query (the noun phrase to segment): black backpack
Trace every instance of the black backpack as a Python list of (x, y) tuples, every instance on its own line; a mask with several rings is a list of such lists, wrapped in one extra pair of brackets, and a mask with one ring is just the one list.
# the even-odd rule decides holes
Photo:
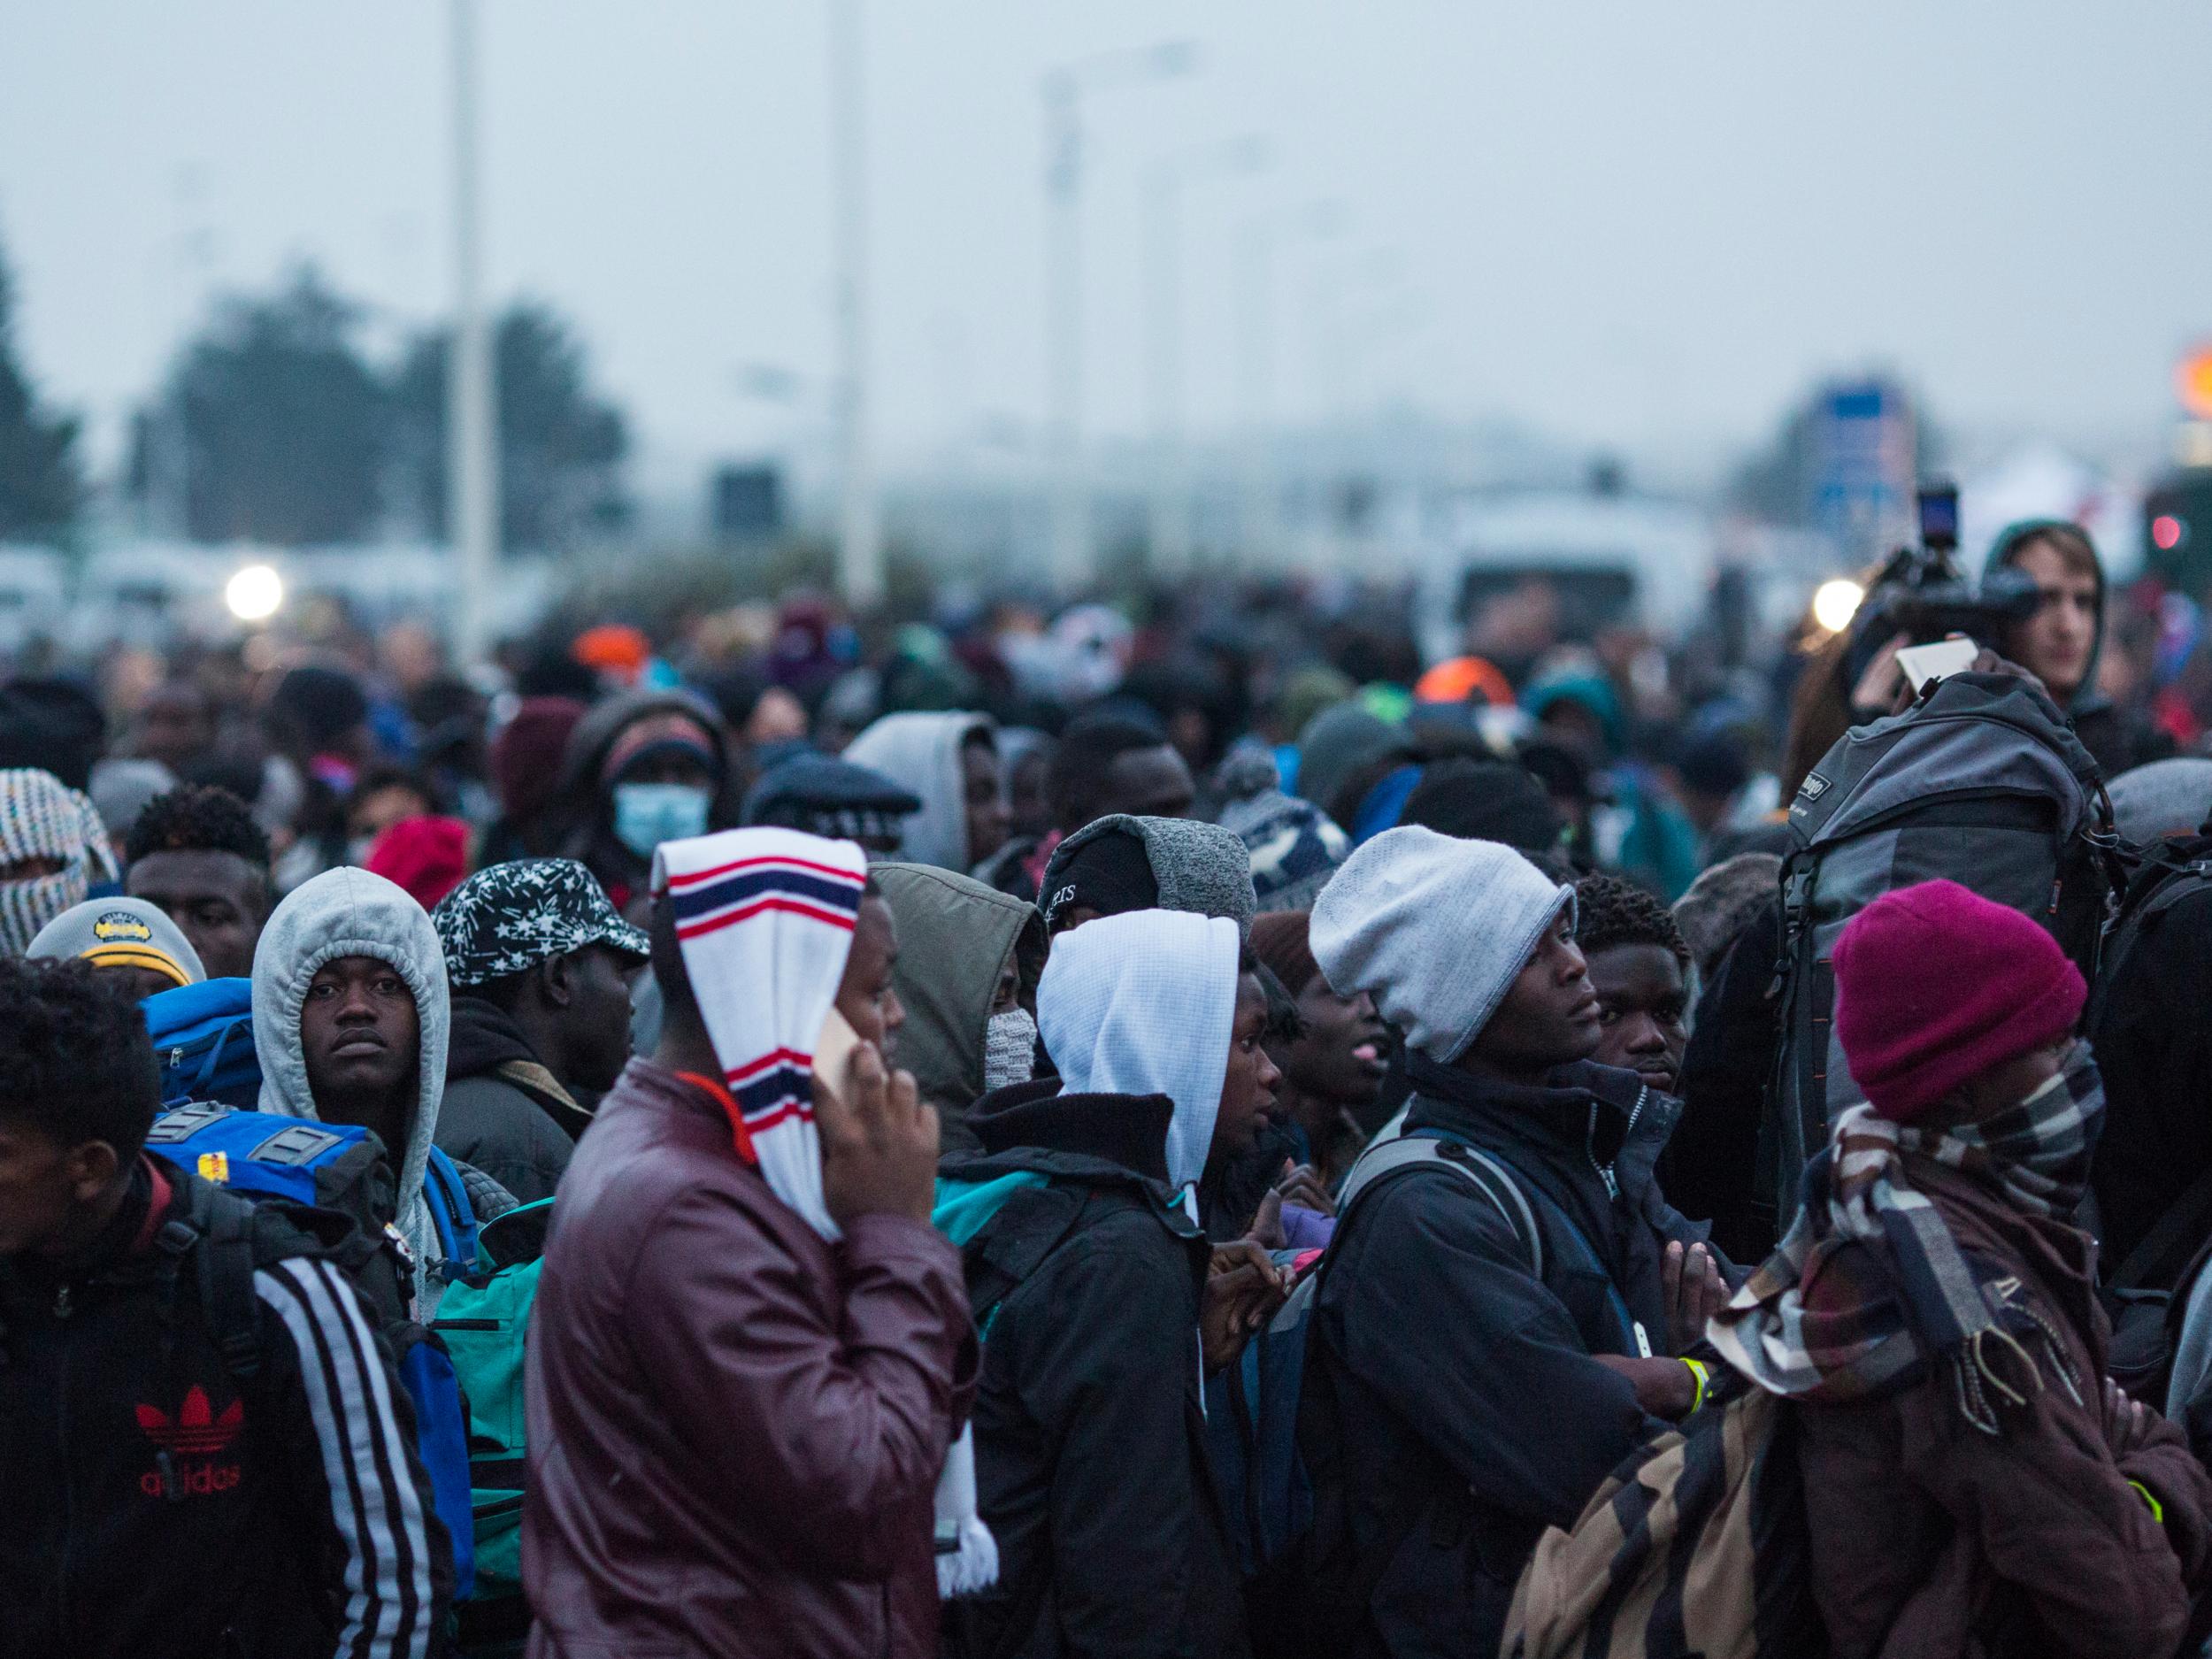
[[(2131, 1395), (2155, 1403), (2163, 1401), (2177, 1322), (2212, 1233), (2212, 1169), (2198, 1175), (2121, 1261), (2105, 1264), (2099, 1293), (2114, 1327), (2108, 1371)], [(2139, 860), (2119, 899), (2117, 913), (2107, 933), (2083, 1027), (2095, 1039), (2101, 1033), (2110, 995), (2146, 938), (2156, 933), (2177, 904), (2212, 887), (2212, 837), (2162, 841), (2139, 849)]]
[(1805, 1162), (1824, 1144), (1834, 1118), (1863, 1097), (1850, 1079), (1833, 1028), (1832, 949), (1845, 925), (1875, 898), (1895, 888), (1944, 877), (2042, 924), (2093, 983), (2103, 929), (2123, 877), (2120, 846), (2099, 768), (2038, 681), (2009, 674), (1962, 673), (1937, 682), (1908, 710), (1847, 731), (1805, 778), (1787, 812), (1793, 844), (1782, 866), (1782, 943), (1775, 988), (1780, 998), (1781, 1037), (1760, 1155), (1759, 1186), (1773, 1194), (1781, 1228), (1797, 1207)]

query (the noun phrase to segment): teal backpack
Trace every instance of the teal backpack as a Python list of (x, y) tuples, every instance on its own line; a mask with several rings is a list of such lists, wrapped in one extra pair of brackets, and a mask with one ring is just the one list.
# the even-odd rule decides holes
[(508, 1211), (479, 1228), (477, 1271), (446, 1287), (431, 1326), (445, 1345), (467, 1402), (471, 1511), (475, 1548), (475, 1586), (472, 1597), (459, 1605), (461, 1650), (473, 1655), (518, 1654), (527, 1637), (531, 1616), (523, 1592), (520, 1560), (521, 1521), (526, 1486), (526, 1433), (524, 1388), (526, 1338), (554, 1201), (546, 1198)]

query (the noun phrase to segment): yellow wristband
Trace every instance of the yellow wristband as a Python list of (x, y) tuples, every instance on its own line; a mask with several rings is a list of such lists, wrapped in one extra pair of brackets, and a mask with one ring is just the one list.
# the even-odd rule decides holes
[(1709, 1368), (1699, 1360), (1685, 1357), (1680, 1361), (1693, 1372), (1695, 1386), (1694, 1401), (1691, 1409), (1692, 1415), (1702, 1409), (1707, 1396), (1709, 1377)]
[(2139, 1494), (2149, 1508), (2154, 1521), (2162, 1526), (2163, 1519), (2162, 1506), (2157, 1498), (2140, 1481), (2131, 1479), (2128, 1483)]

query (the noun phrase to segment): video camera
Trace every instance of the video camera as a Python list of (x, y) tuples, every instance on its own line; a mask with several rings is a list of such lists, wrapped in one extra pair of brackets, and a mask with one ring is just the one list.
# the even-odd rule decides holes
[(1883, 645), (1901, 633), (1912, 645), (1929, 644), (1961, 633), (1985, 646), (1998, 647), (2004, 631), (2034, 616), (2040, 598), (2032, 578), (2008, 567), (1986, 571), (1978, 585), (1969, 581), (1957, 568), (1958, 499), (1955, 486), (1938, 482), (1916, 492), (1920, 545), (1896, 549), (1870, 584), (1853, 626), (1854, 639), (1847, 660), (1847, 685), (1854, 684)]

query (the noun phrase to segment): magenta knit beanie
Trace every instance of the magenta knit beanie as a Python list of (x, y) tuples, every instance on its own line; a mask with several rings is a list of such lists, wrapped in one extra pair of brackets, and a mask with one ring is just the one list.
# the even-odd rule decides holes
[(1900, 1123), (1912, 1123), (1969, 1079), (2068, 1033), (2080, 1015), (2087, 993), (2081, 975), (2049, 933), (2027, 917), (1948, 880), (1935, 880), (1889, 892), (1870, 904), (1845, 927), (1835, 946), (1836, 1029), (1852, 1079), (1879, 1115)]

